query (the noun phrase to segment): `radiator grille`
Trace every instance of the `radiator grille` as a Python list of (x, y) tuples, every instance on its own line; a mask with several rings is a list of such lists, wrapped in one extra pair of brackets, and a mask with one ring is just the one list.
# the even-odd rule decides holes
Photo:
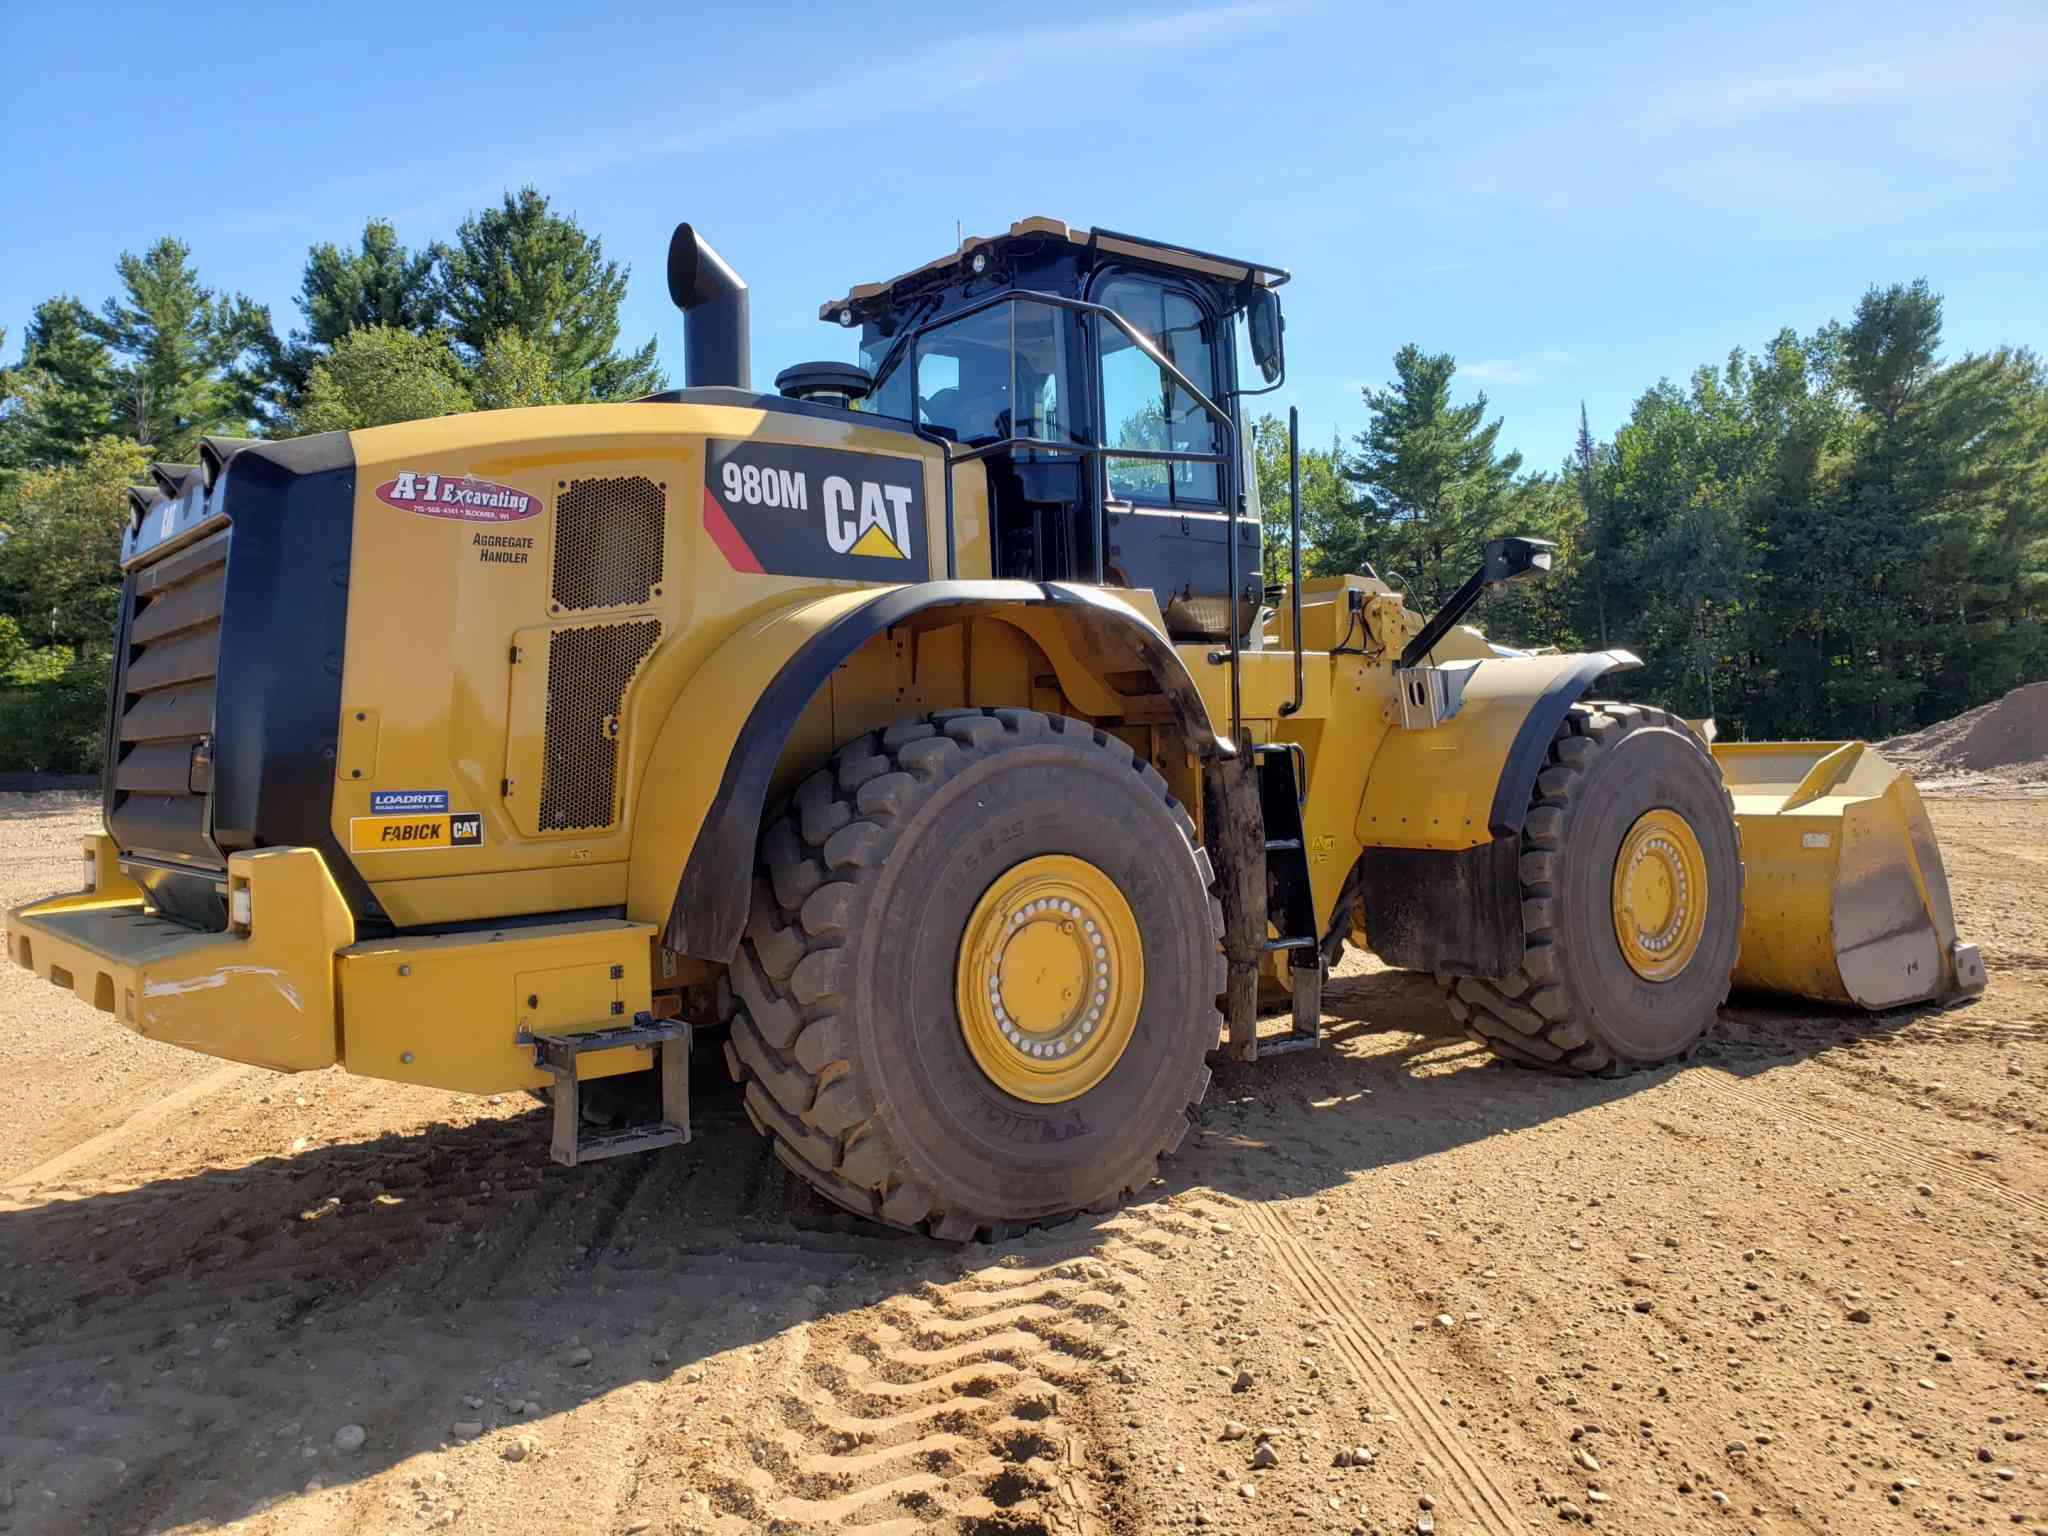
[(211, 739), (229, 536), (226, 529), (139, 570), (131, 580), (126, 665), (116, 671), (115, 730), (109, 772), (108, 814), (124, 848), (183, 864), (218, 868), (222, 860), (209, 839), (208, 815), (212, 770)]
[(558, 611), (646, 605), (656, 594), (663, 579), (666, 487), (639, 476), (568, 481), (557, 498), (551, 596)]
[(616, 819), (616, 770), (623, 701), (630, 682), (660, 636), (660, 622), (650, 621), (558, 629), (550, 638), (539, 821), (542, 831), (608, 828)]

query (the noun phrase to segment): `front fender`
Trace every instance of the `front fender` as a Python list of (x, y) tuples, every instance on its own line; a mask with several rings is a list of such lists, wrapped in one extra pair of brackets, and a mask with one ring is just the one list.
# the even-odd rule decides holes
[[(744, 626), (713, 653), (672, 705), (649, 762), (634, 823), (627, 910), (632, 920), (664, 923), (667, 947), (697, 958), (725, 962), (735, 954), (747, 917), (757, 843), (770, 782), (799, 718), (833, 672), (866, 642), (900, 623), (943, 611), (947, 618), (1004, 617), (1041, 640), (1061, 632), (1070, 643), (1053, 662), (1070, 697), (1088, 693), (1110, 706), (1118, 695), (1097, 670), (1068, 676), (1107, 652), (1120, 669), (1147, 672), (1197, 753), (1205, 757), (1230, 751), (1216, 739), (1198, 691), (1170, 643), (1114, 594), (1084, 587), (1011, 581), (941, 581), (894, 588), (866, 588), (794, 603)], [(1027, 700), (992, 699), (974, 703), (1023, 705)]]
[(1598, 676), (1641, 665), (1631, 653), (1616, 650), (1582, 654), (1482, 660), (1465, 686), (1460, 712), (1434, 729), (1388, 731), (1369, 771), (1356, 828), (1362, 846), (1361, 888), (1368, 941), (1382, 960), (1410, 969), (1487, 977), (1504, 976), (1520, 963), (1523, 946), (1519, 868), (1521, 830), (1548, 747), (1569, 710)]

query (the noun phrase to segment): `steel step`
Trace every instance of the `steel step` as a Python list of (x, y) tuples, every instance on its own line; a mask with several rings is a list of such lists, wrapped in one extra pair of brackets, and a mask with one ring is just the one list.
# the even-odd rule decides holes
[[(535, 1064), (554, 1077), (551, 1157), (555, 1162), (574, 1167), (584, 1162), (687, 1143), (691, 1138), (688, 1099), (691, 1024), (680, 1019), (656, 1020), (651, 1013), (639, 1013), (630, 1025), (570, 1035), (528, 1035), (535, 1050)], [(662, 1119), (614, 1130), (586, 1132), (581, 1120), (577, 1058), (586, 1053), (630, 1047), (652, 1052), (655, 1058), (650, 1069), (660, 1072)]]

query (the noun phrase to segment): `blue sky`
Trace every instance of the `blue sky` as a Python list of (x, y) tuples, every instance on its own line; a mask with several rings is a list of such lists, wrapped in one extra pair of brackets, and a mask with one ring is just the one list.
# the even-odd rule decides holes
[(1950, 350), (2048, 342), (2048, 16), (2041, 3), (1795, 7), (1730, 3), (1694, 17), (1644, 5), (1350, 5), (1287, 0), (1169, 6), (970, 7), (349, 5), (86, 6), (15, 0), (0, 13), (0, 71), (12, 141), (0, 187), (0, 314), (11, 362), (30, 306), (55, 291), (103, 300), (116, 254), (171, 232), (190, 242), (205, 280), (267, 302), (284, 330), (309, 242), (354, 240), (366, 214), (393, 218), (409, 245), (447, 236), (465, 212), (530, 181), (633, 267), (625, 339), (661, 336), (665, 364), (680, 383), (680, 327), (661, 278), (668, 230), (690, 217), (752, 284), (756, 381), (792, 360), (853, 355), (850, 335), (814, 320), (823, 298), (950, 251), (956, 226), (989, 233), (1030, 212), (1133, 231), (1289, 266), (1290, 400), (1312, 442), (1364, 424), (1358, 386), (1386, 379), (1393, 350), (1410, 339), (1459, 358), (1461, 390), (1485, 389), (1532, 466), (1552, 467), (1570, 446), (1582, 397), (1604, 438), (1643, 388), (1776, 332), (1846, 315), (1868, 284), (1926, 276), (1946, 297)]

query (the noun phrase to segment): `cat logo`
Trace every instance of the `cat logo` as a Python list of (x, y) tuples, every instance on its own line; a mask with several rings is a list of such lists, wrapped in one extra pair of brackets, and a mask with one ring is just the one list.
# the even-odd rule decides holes
[(922, 459), (904, 454), (828, 449), (793, 443), (711, 439), (707, 441), (702, 511), (703, 533), (733, 571), (747, 574), (799, 575), (868, 582), (913, 582), (929, 579), (924, 493), (927, 468)]
[(824, 525), (827, 539), (836, 553), (907, 560), (910, 537), (908, 511), (912, 495), (908, 487), (861, 481), (858, 496), (848, 479), (836, 475), (825, 478), (822, 487)]

